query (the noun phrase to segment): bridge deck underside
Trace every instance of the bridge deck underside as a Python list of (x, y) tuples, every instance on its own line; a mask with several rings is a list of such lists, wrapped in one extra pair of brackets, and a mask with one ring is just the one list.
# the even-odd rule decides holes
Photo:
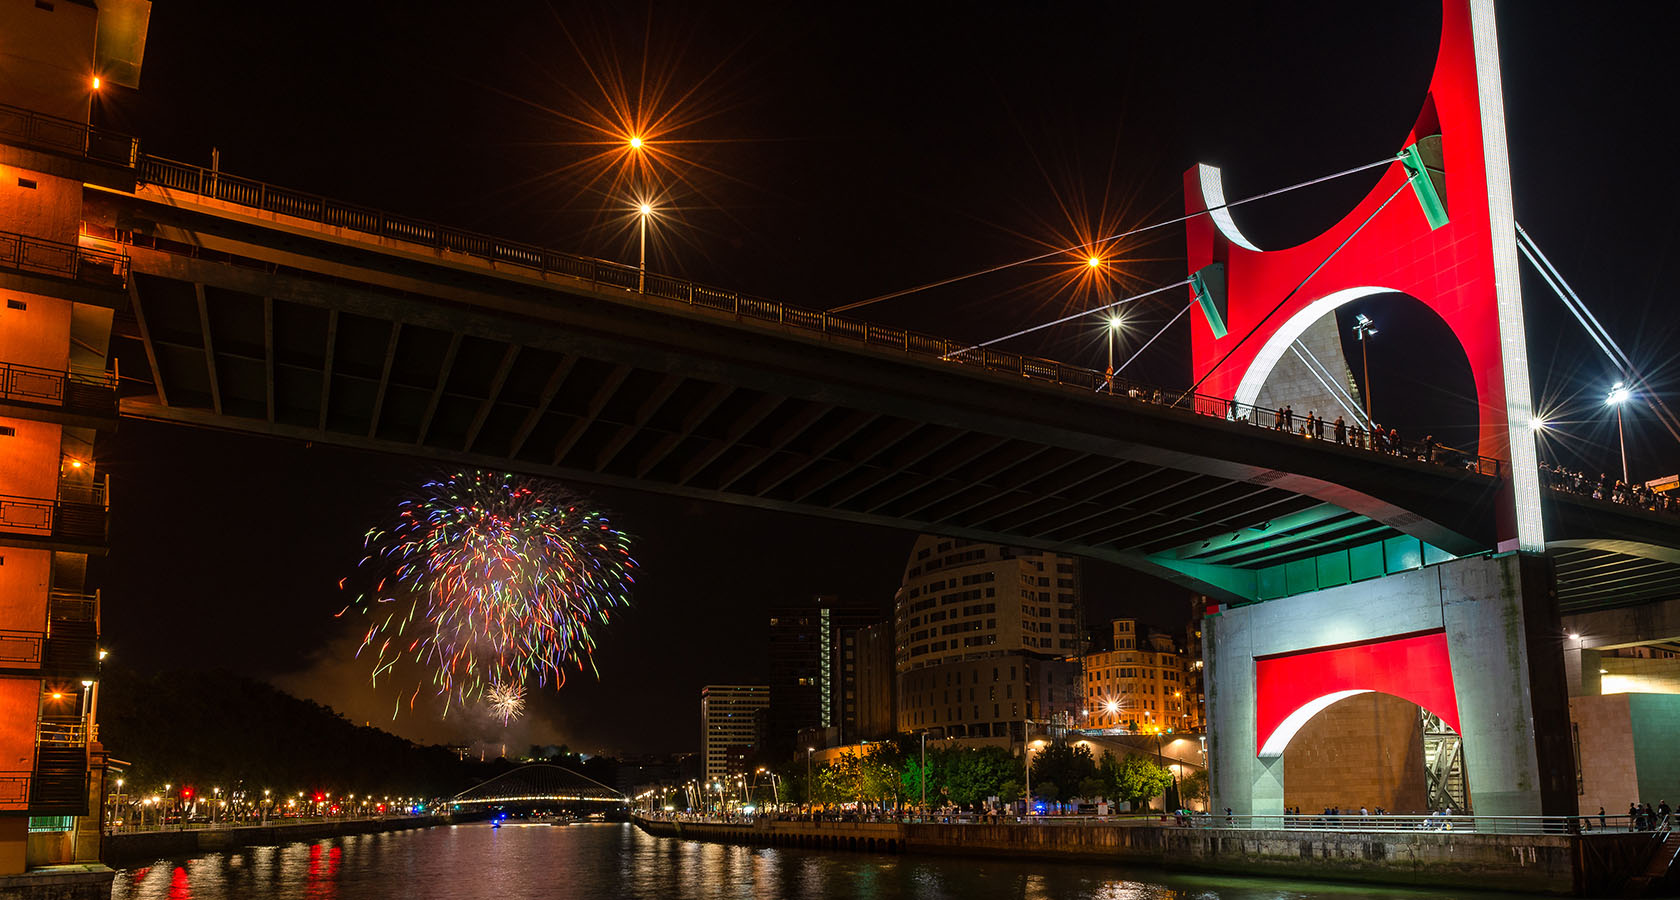
[(367, 316), (140, 273), (133, 299), (133, 337), (143, 339), (154, 363), (160, 403), (130, 397), (123, 408), (134, 414), (312, 437), (368, 448), (470, 463), (492, 463), (768, 506), (800, 507), (913, 527), (955, 527), (1061, 546), (1155, 552), (1321, 505), (1321, 501), (1280, 489), (880, 413), (620, 364), (528, 345)]
[(1648, 602), (1680, 598), (1680, 565), (1669, 561), (1639, 557), (1611, 551), (1576, 548), (1563, 548), (1550, 551), (1554, 560), (1561, 611), (1568, 613), (1640, 605)]
[[(588, 282), (557, 284), (357, 240), (279, 231), (216, 211), (175, 208), (109, 195), (90, 205), (133, 259), (128, 308), (118, 314), (117, 335), (133, 339), (153, 374), (154, 391), (124, 397), (125, 414), (369, 449), (1074, 553), (1129, 565), (1217, 595), (1222, 588), (1158, 563), (1161, 557), (1254, 570), (1407, 533), (1458, 556), (1491, 550), (1498, 481), (1485, 475), (1312, 441), (1186, 411), (873, 348), (685, 307)], [(1615, 512), (1564, 503), (1547, 527), (1567, 533), (1573, 518), (1613, 527), (1624, 540), (1673, 531)], [(114, 230), (118, 221), (146, 224), (150, 234)]]

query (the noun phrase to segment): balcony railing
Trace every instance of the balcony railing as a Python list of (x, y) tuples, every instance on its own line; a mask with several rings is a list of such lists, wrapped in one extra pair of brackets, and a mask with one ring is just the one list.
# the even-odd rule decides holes
[(0, 771), (0, 811), (15, 812), (22, 812), (28, 809), (31, 778), (31, 771)]
[(34, 669), (40, 667), (43, 655), (43, 646), (45, 635), (39, 632), (0, 630), (0, 668), (9, 669)]
[(108, 507), (106, 503), (106, 485), (100, 482), (63, 482), (59, 484), (58, 497), (53, 500), (0, 494), (0, 531), (71, 540), (103, 542), (107, 536)]
[(96, 128), (86, 124), (0, 103), (0, 140), (37, 148), (80, 156), (87, 159), (128, 168), (135, 168), (138, 158), (138, 139), (131, 136)]
[[(1102, 392), (1119, 401), (1161, 405), (1250, 426), (1269, 427), (1276, 411), (1223, 398), (1107, 377), (1104, 372), (833, 315), (655, 273), (645, 273), (632, 266), (570, 254), (379, 211), (178, 162), (145, 156), (138, 163), (142, 182), (372, 235), (455, 252), (544, 274), (553, 273), (692, 307), (854, 342), (866, 346), (1046, 382), (1089, 394)], [(1460, 467), (1497, 478), (1501, 476), (1501, 460), (1420, 442), (1394, 446), (1362, 439), (1357, 446), (1395, 456)], [(206, 258), (215, 254), (193, 245), (113, 231), (111, 239)], [(224, 255), (220, 258), (245, 265), (258, 261)]]
[(43, 716), (38, 720), (36, 741), (37, 745), (43, 747), (85, 747), (90, 741), (97, 740), (97, 725), (91, 721), (91, 717), (77, 716)]
[(126, 290), (131, 263), (127, 256), (112, 252), (56, 242), (9, 232), (0, 232), (0, 268), (35, 274), (51, 275), (98, 287), (116, 290)]
[(0, 400), (97, 415), (115, 415), (117, 411), (117, 379), (114, 373), (64, 371), (0, 362)]
[(75, 592), (55, 589), (49, 592), (48, 617), (50, 622), (85, 623), (97, 623), (99, 614), (99, 592), (89, 593)]

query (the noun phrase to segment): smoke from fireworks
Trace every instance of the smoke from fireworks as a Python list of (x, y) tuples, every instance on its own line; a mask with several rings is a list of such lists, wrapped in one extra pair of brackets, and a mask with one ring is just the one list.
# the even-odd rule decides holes
[[(567, 669), (589, 665), (596, 641), (592, 629), (609, 622), (613, 610), (628, 605), (636, 562), (630, 555), (628, 536), (612, 527), (607, 514), (553, 483), (519, 476), (468, 470), (428, 482), (399, 505), (393, 525), (368, 531), (361, 568), (373, 576), (373, 589), (358, 595), (352, 606), (374, 618), (357, 653), (372, 651), (374, 682), (406, 658), (430, 669), (434, 690), (449, 702), (471, 703), (499, 690), (488, 699), (504, 723), (522, 711), (526, 683), (563, 685)], [(507, 692), (517, 692), (517, 707), (508, 712)], [(409, 699), (411, 708), (421, 686), (417, 684)]]

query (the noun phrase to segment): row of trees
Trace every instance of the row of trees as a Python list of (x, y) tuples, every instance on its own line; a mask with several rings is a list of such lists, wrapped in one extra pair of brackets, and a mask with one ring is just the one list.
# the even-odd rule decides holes
[[(810, 769), (810, 786), (805, 785), (807, 768), (804, 761), (789, 762), (780, 772), (780, 799), (793, 803), (839, 804), (856, 803), (883, 808), (920, 805), (924, 792), (929, 806), (983, 807), (993, 796), (1006, 803), (1022, 799), (1028, 782), (1024, 759), (1000, 747), (927, 746), (925, 771), (920, 743), (913, 737), (870, 745), (866, 753), (848, 752), (835, 761)], [(1133, 753), (1120, 757), (1106, 751), (1097, 759), (1086, 745), (1057, 742), (1032, 752), (1031, 791), (1034, 798), (1049, 803), (1063, 803), (1074, 799), (1124, 801), (1139, 805), (1173, 791), (1173, 774), (1151, 759)], [(1205, 777), (1197, 774), (1178, 786), (1183, 799), (1205, 798)], [(1181, 804), (1178, 797), (1166, 796), (1169, 807)]]

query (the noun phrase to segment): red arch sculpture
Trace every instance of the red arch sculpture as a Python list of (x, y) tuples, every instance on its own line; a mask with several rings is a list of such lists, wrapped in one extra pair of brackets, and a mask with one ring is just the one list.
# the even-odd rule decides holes
[[(1192, 368), (1201, 392), (1251, 403), (1270, 367), (1305, 326), (1335, 306), (1375, 291), (1402, 291), (1426, 303), (1450, 325), (1469, 359), (1479, 404), (1479, 453), (1508, 462), (1497, 532), (1501, 549), (1544, 550), (1530, 396), (1492, 0), (1444, 0), (1441, 42), (1434, 74), (1420, 113), (1402, 146), (1432, 148), (1431, 137), (1440, 135), (1446, 222), (1434, 228), (1425, 210), (1426, 187), (1412, 198), (1407, 164), (1397, 157), (1369, 195), (1340, 221), (1313, 240), (1290, 248), (1263, 251), (1239, 231), (1224, 204), (1218, 169), (1200, 164), (1185, 173), (1186, 212), (1213, 211), (1188, 220), (1187, 231), (1189, 269), (1213, 273), (1214, 294), (1221, 274), (1225, 284), (1223, 312), (1204, 313), (1192, 327)], [(1272, 311), (1304, 281), (1292, 298)]]
[(1353, 694), (1376, 691), (1401, 697), (1431, 711), (1456, 731), (1460, 731), (1458, 705), (1445, 632), (1434, 632), (1256, 660), (1257, 756), (1278, 756), (1301, 725), (1330, 704)]

